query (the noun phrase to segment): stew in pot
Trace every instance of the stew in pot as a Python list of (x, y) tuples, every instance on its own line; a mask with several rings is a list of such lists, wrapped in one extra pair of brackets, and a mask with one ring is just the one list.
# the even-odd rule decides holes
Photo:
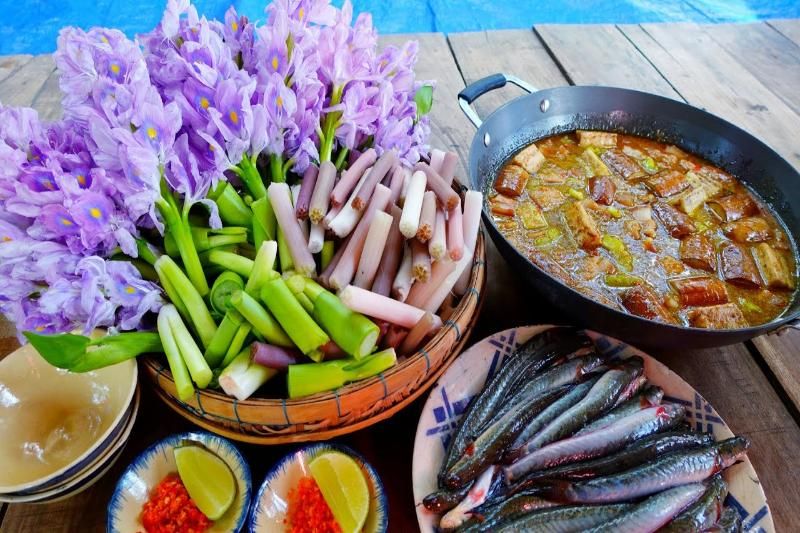
[(499, 231), (517, 248), (541, 268), (573, 288), (601, 302), (649, 319), (703, 328), (737, 328), (767, 323), (780, 315), (791, 302), (797, 282), (796, 249), (776, 217), (746, 187), (726, 172), (675, 146), (635, 136), (595, 131), (580, 131), (542, 139), (518, 152), (500, 169), (488, 202)]

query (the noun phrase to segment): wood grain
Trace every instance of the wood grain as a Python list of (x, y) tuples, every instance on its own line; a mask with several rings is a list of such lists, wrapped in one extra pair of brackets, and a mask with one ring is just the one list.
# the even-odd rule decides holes
[(769, 366), (784, 390), (795, 406), (800, 410), (800, 364), (800, 331), (792, 328), (783, 333), (766, 335), (753, 339), (753, 343), (765, 361)]
[(695, 24), (645, 25), (620, 25), (623, 32), (650, 61), (671, 83), (689, 103), (701, 107), (730, 121), (749, 131), (771, 146), (790, 162), (800, 167), (800, 148), (795, 140), (797, 124), (800, 118), (787, 104), (760, 81), (706, 32), (702, 26)]
[(0, 101), (9, 106), (30, 106), (33, 101), (49, 76), (55, 69), (54, 61), (50, 55), (40, 55), (34, 57), (19, 68), (15, 72), (0, 83)]
[(0, 82), (1, 82), (30, 60), (34, 56), (27, 54), (16, 55), (0, 56)]
[(613, 25), (535, 25), (534, 30), (545, 43), (570, 78), (572, 83), (579, 85), (603, 85), (641, 90), (680, 100), (680, 95), (673, 88), (653, 67), (644, 56), (629, 43), (625, 36)]
[(734, 57), (753, 75), (779, 97), (797, 113), (800, 112), (800, 46), (792, 42), (773, 28), (762, 22), (754, 24), (724, 24), (703, 26), (703, 30), (707, 33), (728, 52)]
[(796, 19), (778, 19), (766, 21), (767, 23), (789, 39), (800, 45), (800, 20)]

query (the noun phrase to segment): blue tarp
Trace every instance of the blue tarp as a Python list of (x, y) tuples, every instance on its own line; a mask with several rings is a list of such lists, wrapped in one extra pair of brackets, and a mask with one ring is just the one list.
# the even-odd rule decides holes
[[(800, 0), (480, 0), (353, 0), (356, 12), (367, 11), (372, 13), (375, 25), (381, 33), (427, 32), (431, 31), (452, 32), (529, 27), (535, 23), (619, 23), (692, 21), (697, 22), (748, 22), (769, 18), (800, 18)], [(54, 50), (58, 31), (62, 26), (75, 25), (85, 28), (98, 25), (116, 27), (131, 35), (151, 29), (159, 21), (165, 2), (158, 0), (0, 0), (0, 54), (49, 52)], [(257, 20), (263, 18), (264, 0), (195, 0), (198, 10), (210, 17), (220, 18), (232, 2), (239, 12)]]

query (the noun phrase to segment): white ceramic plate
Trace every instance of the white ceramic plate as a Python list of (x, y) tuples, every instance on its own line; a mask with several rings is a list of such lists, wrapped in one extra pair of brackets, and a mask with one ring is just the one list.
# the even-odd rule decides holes
[(287, 496), (291, 488), (295, 486), (301, 478), (310, 475), (308, 465), (316, 456), (329, 451), (338, 451), (350, 456), (360, 465), (367, 479), (371, 498), (370, 509), (363, 529), (364, 533), (382, 533), (388, 530), (388, 508), (383, 486), (375, 471), (359, 454), (344, 446), (326, 443), (318, 443), (300, 449), (284, 457), (269, 471), (254, 500), (249, 529), (250, 533), (271, 533), (286, 531), (285, 519), (288, 506)]
[[(418, 522), (423, 533), (434, 532), (439, 518), (425, 509), (421, 502), (425, 496), (436, 490), (436, 477), (443, 460), (449, 438), (468, 403), (483, 387), (489, 375), (493, 375), (505, 357), (534, 335), (553, 326), (530, 326), (501, 331), (479, 342), (461, 354), (441, 377), (430, 393), (422, 412), (416, 433), (413, 460), (413, 489)], [(686, 406), (688, 420), (698, 430), (712, 433), (717, 440), (729, 438), (734, 435), (716, 412), (691, 386), (664, 365), (646, 354), (613, 338), (589, 331), (599, 350), (604, 355), (624, 358), (634, 355), (643, 356), (645, 363), (645, 374), (652, 383), (664, 389), (665, 399)], [(741, 515), (744, 531), (775, 531), (766, 498), (750, 461), (746, 460), (726, 470), (725, 477), (730, 491), (726, 504), (737, 509)], [(758, 449), (751, 449), (749, 453), (758, 453)]]
[(220, 533), (241, 530), (245, 523), (250, 505), (251, 487), (251, 479), (249, 467), (245, 459), (234, 445), (224, 438), (204, 432), (191, 432), (172, 435), (150, 446), (131, 463), (120, 478), (108, 505), (107, 526), (105, 530), (109, 533), (128, 533), (144, 530), (140, 520), (141, 511), (153, 488), (169, 474), (177, 472), (173, 449), (188, 441), (194, 441), (204, 446), (224, 460), (233, 473), (237, 483), (237, 495), (232, 505), (224, 515), (213, 523), (208, 533)]

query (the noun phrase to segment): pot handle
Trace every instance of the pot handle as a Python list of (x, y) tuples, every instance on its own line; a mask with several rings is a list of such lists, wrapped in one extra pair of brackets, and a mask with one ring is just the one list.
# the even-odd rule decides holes
[(780, 336), (786, 333), (791, 330), (800, 330), (800, 318), (795, 318), (790, 320), (772, 332), (777, 335)]
[(529, 93), (536, 92), (536, 88), (523, 80), (515, 76), (502, 73), (498, 73), (483, 78), (472, 83), (465, 87), (458, 95), (459, 104), (462, 110), (477, 129), (482, 125), (482, 120), (471, 106), (472, 102), (487, 92), (504, 87), (508, 82), (516, 85)]

